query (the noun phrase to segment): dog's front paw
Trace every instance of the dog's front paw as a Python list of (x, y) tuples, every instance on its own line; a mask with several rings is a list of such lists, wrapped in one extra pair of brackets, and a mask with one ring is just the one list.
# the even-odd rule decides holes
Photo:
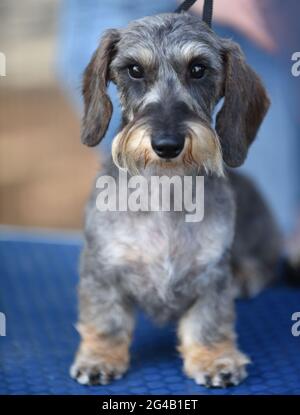
[(186, 373), (190, 378), (194, 379), (197, 384), (209, 387), (224, 387), (237, 385), (244, 380), (247, 375), (246, 369), (246, 365), (250, 363), (249, 358), (236, 349), (235, 346), (230, 343), (224, 342), (212, 347), (205, 347), (202, 345), (196, 345), (185, 347), (182, 352), (184, 360), (184, 369)]
[(80, 384), (89, 385), (106, 384), (115, 379), (119, 379), (127, 371), (129, 364), (129, 342), (128, 338), (118, 339), (114, 337), (102, 335), (96, 332), (93, 328), (88, 326), (78, 325), (78, 329), (82, 337), (81, 343), (74, 362), (70, 369), (70, 373), (71, 377), (77, 380)]
[(79, 383), (83, 385), (103, 385), (107, 384), (116, 379), (120, 379), (127, 370), (128, 368), (128, 363), (124, 362), (113, 363), (102, 360), (97, 361), (91, 358), (82, 358), (79, 354), (76, 358), (73, 364), (70, 369), (70, 376), (74, 379)]
[(200, 363), (197, 369), (192, 371), (192, 377), (198, 385), (202, 385), (208, 387), (225, 387), (238, 385), (240, 383), (246, 378), (247, 374), (245, 366), (248, 362), (245, 356), (241, 354), (236, 355), (226, 356), (217, 358), (215, 361), (211, 362), (210, 366), (206, 367), (202, 367)]

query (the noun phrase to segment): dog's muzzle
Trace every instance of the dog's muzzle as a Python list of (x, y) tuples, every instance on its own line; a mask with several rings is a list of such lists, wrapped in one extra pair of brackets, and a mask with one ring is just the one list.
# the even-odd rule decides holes
[(182, 135), (161, 134), (151, 138), (151, 144), (152, 148), (157, 155), (161, 158), (166, 159), (170, 159), (175, 158), (180, 155), (184, 147), (185, 141), (185, 137)]

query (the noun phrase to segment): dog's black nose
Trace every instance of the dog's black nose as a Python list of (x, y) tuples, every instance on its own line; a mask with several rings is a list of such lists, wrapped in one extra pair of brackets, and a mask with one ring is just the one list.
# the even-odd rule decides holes
[(169, 159), (177, 157), (180, 154), (184, 147), (184, 137), (179, 136), (167, 135), (160, 135), (162, 136), (153, 137), (151, 141), (152, 148), (158, 156), (165, 159)]

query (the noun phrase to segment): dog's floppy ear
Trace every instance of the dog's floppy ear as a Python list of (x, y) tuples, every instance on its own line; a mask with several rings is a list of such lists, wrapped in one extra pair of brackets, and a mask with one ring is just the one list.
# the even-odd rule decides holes
[(220, 138), (225, 163), (231, 167), (238, 167), (243, 163), (247, 155), (248, 148), (253, 141), (268, 109), (270, 103), (264, 87), (259, 77), (250, 67), (246, 62), (243, 54), (239, 46), (233, 42), (229, 41), (224, 41), (224, 60), (225, 68), (224, 91), (224, 104), (217, 116), (216, 121), (216, 130)]
[(82, 93), (84, 100), (84, 114), (82, 124), (82, 129), (81, 138), (83, 143), (89, 146), (94, 146), (98, 144), (106, 133), (111, 117), (113, 108), (111, 101), (107, 93), (107, 87), (110, 80), (109, 70), (109, 66), (116, 49), (116, 45), (120, 37), (118, 30), (110, 29), (103, 36), (99, 46), (93, 56), (84, 73)]

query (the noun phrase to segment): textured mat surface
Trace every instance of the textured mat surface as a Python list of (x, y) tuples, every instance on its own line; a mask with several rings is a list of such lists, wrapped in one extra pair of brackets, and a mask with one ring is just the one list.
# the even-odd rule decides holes
[(242, 301), (237, 303), (239, 341), (243, 350), (248, 353), (254, 363), (249, 368), (249, 377), (242, 385), (223, 390), (218, 389), (208, 390), (198, 386), (184, 377), (181, 371), (181, 362), (175, 351), (175, 328), (171, 327), (157, 329), (143, 316), (139, 317), (133, 345), (132, 364), (129, 372), (124, 378), (108, 386), (86, 387), (77, 384), (68, 377), (68, 370), (79, 339), (72, 324), (76, 321), (76, 300), (77, 268), (79, 243), (56, 242), (54, 237), (50, 241), (12, 237), (7, 238), (2, 236), (0, 243), (0, 311), (6, 313), (7, 337), (0, 337), (0, 394), (186, 394), (300, 394), (300, 337), (293, 337), (291, 333), (291, 315), (300, 309), (300, 292), (286, 287), (272, 288), (254, 300)]

